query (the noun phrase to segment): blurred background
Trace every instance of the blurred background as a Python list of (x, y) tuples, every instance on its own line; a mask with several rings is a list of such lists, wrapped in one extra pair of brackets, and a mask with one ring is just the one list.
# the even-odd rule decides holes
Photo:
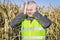
[[(20, 28), (19, 30), (17, 29), (11, 28), (9, 24), (9, 23), (16, 15), (21, 13), (22, 11), (23, 13), (24, 6), (26, 2), (31, 1), (31, 0), (0, 0), (0, 40), (20, 40)], [(48, 16), (48, 17), (52, 22), (52, 23), (50, 27), (46, 29), (47, 33), (47, 40), (60, 40), (60, 0), (32, 0), (35, 1), (36, 2), (39, 8), (39, 12), (42, 13), (43, 13)]]

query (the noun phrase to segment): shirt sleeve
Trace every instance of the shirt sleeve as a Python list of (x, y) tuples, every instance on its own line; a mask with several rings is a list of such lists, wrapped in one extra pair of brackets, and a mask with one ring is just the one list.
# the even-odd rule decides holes
[(44, 28), (48, 28), (51, 24), (51, 20), (49, 18), (48, 19), (46, 15), (44, 16), (42, 16), (39, 12), (35, 12), (34, 15), (35, 18), (41, 23)]
[(11, 22), (9, 22), (9, 25), (13, 28), (14, 28), (18, 25), (25, 15), (22, 13), (18, 15), (13, 19), (12, 18)]

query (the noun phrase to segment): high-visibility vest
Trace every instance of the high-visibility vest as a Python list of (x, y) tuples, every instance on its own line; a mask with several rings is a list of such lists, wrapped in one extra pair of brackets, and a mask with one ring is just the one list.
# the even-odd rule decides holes
[(39, 20), (33, 19), (32, 22), (29, 20), (26, 19), (22, 22), (21, 27), (22, 25), (21, 30), (21, 34), (22, 40), (46, 40), (46, 30), (43, 28), (41, 23), (39, 22), (37, 21)]

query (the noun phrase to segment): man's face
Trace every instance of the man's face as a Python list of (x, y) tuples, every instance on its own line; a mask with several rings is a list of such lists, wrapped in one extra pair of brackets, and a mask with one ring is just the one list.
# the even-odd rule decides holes
[(32, 3), (30, 4), (28, 4), (26, 10), (27, 14), (29, 17), (33, 17), (33, 15), (36, 11), (36, 4)]

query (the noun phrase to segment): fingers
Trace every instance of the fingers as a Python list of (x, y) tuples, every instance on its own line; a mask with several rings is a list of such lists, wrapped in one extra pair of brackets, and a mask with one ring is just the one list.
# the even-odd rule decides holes
[(24, 14), (26, 14), (27, 3), (26, 2), (24, 9)]

